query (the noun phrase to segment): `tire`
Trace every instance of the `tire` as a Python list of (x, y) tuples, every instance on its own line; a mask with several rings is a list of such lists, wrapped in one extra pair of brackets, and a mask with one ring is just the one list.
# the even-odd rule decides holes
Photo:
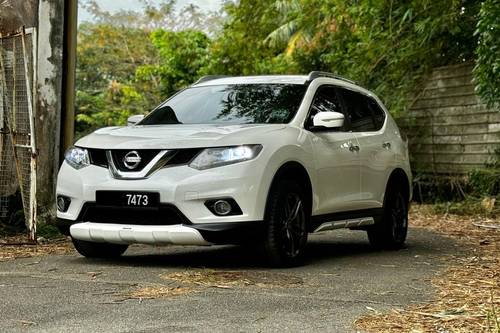
[(387, 191), (385, 200), (383, 217), (381, 222), (369, 228), (367, 231), (369, 241), (372, 246), (378, 249), (391, 250), (395, 250), (403, 248), (406, 240), (408, 225), (408, 199), (404, 192), (400, 186), (390, 186)]
[(264, 244), (264, 251), (269, 263), (273, 266), (285, 267), (296, 266), (302, 263), (304, 256), (308, 233), (307, 227), (308, 227), (310, 218), (309, 207), (305, 198), (304, 189), (294, 182), (290, 181), (281, 181), (273, 186), (269, 195), (269, 199), (266, 212), (266, 224)]
[(128, 245), (115, 244), (107, 243), (101, 243), (79, 240), (72, 238), (72, 241), (76, 250), (82, 255), (88, 258), (116, 258), (122, 255), (127, 249)]

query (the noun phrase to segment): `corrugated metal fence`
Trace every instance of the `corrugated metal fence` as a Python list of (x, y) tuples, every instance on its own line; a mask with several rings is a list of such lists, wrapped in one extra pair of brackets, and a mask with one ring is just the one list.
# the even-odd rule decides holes
[(413, 171), (417, 173), (450, 174), (464, 174), (472, 170), (483, 168), (487, 165), (498, 162), (500, 143), (500, 110), (487, 107), (475, 93), (472, 74), (473, 63), (435, 68), (426, 81), (423, 89), (417, 96), (407, 115), (398, 119), (399, 124), (407, 133), (409, 140)]

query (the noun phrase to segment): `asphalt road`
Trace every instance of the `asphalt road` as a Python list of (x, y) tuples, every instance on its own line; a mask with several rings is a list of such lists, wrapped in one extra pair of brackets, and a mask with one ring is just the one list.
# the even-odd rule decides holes
[[(0, 332), (177, 332), (270, 332), (277, 331), (340, 332), (353, 331), (352, 322), (364, 313), (398, 307), (432, 298), (432, 288), (428, 280), (443, 268), (445, 256), (456, 253), (459, 247), (450, 240), (423, 230), (414, 229), (410, 231), (407, 249), (394, 252), (376, 252), (370, 248), (364, 232), (343, 230), (310, 236), (309, 257), (306, 266), (289, 269), (269, 269), (261, 266), (258, 258), (249, 249), (231, 246), (203, 247), (160, 247), (132, 246), (119, 261), (89, 260), (77, 255), (56, 256), (22, 259), (0, 263)], [(184, 294), (160, 299), (128, 299), (123, 296), (136, 289), (151, 286), (165, 285), (172, 288), (186, 286), (186, 282), (180, 282), (162, 278), (164, 274), (197, 271), (201, 269), (217, 271), (235, 271), (242, 276), (262, 276), (266, 281), (276, 279), (276, 283), (231, 285), (227, 288), (194, 285)]]

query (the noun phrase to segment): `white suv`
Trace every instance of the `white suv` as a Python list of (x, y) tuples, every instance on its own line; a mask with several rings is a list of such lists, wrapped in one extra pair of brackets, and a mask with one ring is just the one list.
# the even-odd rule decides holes
[(103, 128), (81, 139), (67, 152), (58, 176), (57, 191), (57, 213), (60, 229), (69, 233), (78, 252), (87, 257), (119, 257), (131, 243), (197, 245), (252, 243), (262, 249), (271, 262), (278, 265), (296, 265), (303, 257), (308, 233), (343, 228), (366, 230), (370, 243), (380, 248), (400, 248), (406, 240), (408, 207), (412, 191), (407, 145), (393, 119), (376, 96), (348, 80), (329, 73), (313, 72), (306, 76), (265, 76), (231, 77), (208, 76), (169, 98), (145, 117), (135, 116), (129, 118), (129, 126)]

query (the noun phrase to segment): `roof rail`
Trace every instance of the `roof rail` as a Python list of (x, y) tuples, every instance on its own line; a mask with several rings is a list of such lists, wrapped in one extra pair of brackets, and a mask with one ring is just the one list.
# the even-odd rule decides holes
[(200, 83), (209, 81), (222, 78), (231, 77), (227, 75), (206, 75), (197, 80), (194, 84), (198, 84)]
[(320, 71), (311, 71), (308, 76), (308, 81), (311, 81), (317, 78), (324, 77), (326, 77), (340, 80), (345, 81), (352, 84), (356, 84), (356, 82), (352, 80), (342, 77), (333, 73), (326, 72)]

